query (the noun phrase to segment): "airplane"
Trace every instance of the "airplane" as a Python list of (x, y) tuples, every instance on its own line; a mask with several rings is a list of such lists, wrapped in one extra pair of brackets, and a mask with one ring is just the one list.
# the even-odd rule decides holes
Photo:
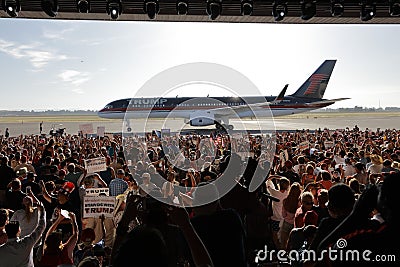
[(141, 118), (164, 118), (168, 117), (181, 118), (185, 119), (191, 126), (205, 126), (216, 125), (216, 129), (223, 127), (232, 131), (233, 125), (228, 124), (230, 119), (239, 118), (257, 118), (266, 114), (264, 110), (269, 109), (272, 116), (282, 116), (301, 113), (326, 107), (335, 103), (350, 98), (323, 99), (323, 97), (336, 62), (336, 60), (325, 60), (316, 70), (298, 89), (295, 93), (285, 96), (288, 85), (287, 83), (278, 96), (217, 97), (188, 97), (132, 98), (120, 99), (107, 104), (104, 108), (98, 111), (98, 116), (102, 118), (115, 119), (127, 119), (128, 117)]

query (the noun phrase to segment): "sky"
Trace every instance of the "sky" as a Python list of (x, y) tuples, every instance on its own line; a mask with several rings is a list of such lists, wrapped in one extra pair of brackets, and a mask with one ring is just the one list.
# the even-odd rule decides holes
[[(144, 83), (162, 71), (187, 63), (204, 62), (220, 64), (236, 70), (252, 81), (263, 96), (277, 95), (285, 84), (289, 84), (287, 94), (293, 94), (325, 59), (337, 59), (336, 65), (323, 98), (351, 98), (332, 105), (332, 108), (361, 106), (366, 107), (383, 107), (400, 106), (399, 69), (400, 54), (398, 50), (400, 25), (335, 25), (260, 23), (224, 23), (101, 21), (1, 18), (0, 23), (0, 33), (1, 99), (0, 110), (62, 110), (99, 110), (111, 101), (135, 96)], [(191, 85), (172, 91), (169, 95), (192, 96), (224, 96), (230, 92), (208, 85)]]

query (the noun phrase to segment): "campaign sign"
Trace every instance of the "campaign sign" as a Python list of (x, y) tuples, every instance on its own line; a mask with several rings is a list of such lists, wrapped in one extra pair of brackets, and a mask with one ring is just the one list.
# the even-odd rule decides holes
[(81, 131), (83, 135), (90, 134), (94, 133), (93, 126), (93, 124), (89, 123), (87, 124), (80, 124), (79, 126), (79, 130)]
[(105, 131), (105, 127), (103, 126), (98, 126), (97, 129), (97, 136), (100, 137), (104, 137)]
[(100, 195), (105, 196), (109, 196), (109, 188), (87, 188), (85, 189), (86, 193), (85, 196), (98, 196)]
[(115, 207), (115, 200), (116, 200), (114, 196), (84, 196), (83, 211), (83, 218), (89, 218), (93, 217), (96, 218), (101, 216), (104, 215), (104, 217), (108, 217), (112, 218)]
[(325, 141), (324, 144), (326, 149), (328, 149), (334, 146), (334, 142), (332, 141)]
[(307, 141), (303, 141), (305, 142), (301, 142), (298, 147), (299, 147), (300, 152), (301, 151), (306, 150), (309, 148), (309, 142)]
[(97, 157), (99, 158), (88, 159), (84, 160), (85, 165), (85, 169), (86, 169), (88, 173), (91, 173), (103, 171), (107, 169), (106, 160), (106, 158), (104, 157)]

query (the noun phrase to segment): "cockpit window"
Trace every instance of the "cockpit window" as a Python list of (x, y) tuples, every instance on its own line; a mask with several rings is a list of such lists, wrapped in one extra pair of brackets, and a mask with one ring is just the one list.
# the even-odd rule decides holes
[(107, 105), (103, 108), (106, 109), (112, 109), (114, 107), (111, 105)]

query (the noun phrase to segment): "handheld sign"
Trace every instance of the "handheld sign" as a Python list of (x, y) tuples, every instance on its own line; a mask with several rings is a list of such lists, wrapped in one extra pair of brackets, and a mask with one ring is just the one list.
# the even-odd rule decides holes
[(334, 142), (332, 141), (325, 141), (324, 144), (326, 149), (332, 148), (334, 146)]
[(109, 188), (87, 188), (85, 189), (86, 193), (85, 196), (98, 196), (102, 195), (105, 196), (109, 196)]
[(305, 142), (301, 142), (299, 145), (299, 150), (301, 151), (309, 149), (309, 142), (307, 141), (303, 141)]
[(115, 205), (115, 200), (116, 200), (114, 196), (86, 196), (84, 197), (83, 210), (83, 218), (97, 218), (103, 215), (105, 217), (112, 218), (114, 213)]
[(106, 158), (104, 157), (98, 157), (100, 158), (87, 159), (84, 161), (85, 167), (88, 173), (91, 173), (103, 171), (107, 169), (106, 160)]
[(79, 129), (83, 135), (90, 134), (94, 133), (93, 126), (92, 122), (87, 124), (81, 124), (79, 125)]

